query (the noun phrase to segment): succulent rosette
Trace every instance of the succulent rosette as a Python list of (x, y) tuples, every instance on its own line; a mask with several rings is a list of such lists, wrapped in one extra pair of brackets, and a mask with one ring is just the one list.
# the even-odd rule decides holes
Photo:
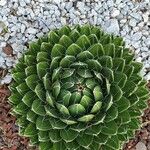
[(123, 142), (126, 141), (134, 135), (134, 131), (140, 127), (139, 117), (141, 116), (143, 109), (147, 106), (146, 101), (148, 98), (148, 91), (145, 87), (146, 83), (140, 75), (140, 71), (142, 67), (141, 63), (135, 62), (134, 59), (134, 54), (127, 48), (125, 48), (125, 44), (122, 38), (117, 36), (107, 34), (97, 27), (88, 25), (80, 26), (78, 25), (74, 27), (65, 26), (60, 29), (52, 30), (45, 36), (30, 44), (29, 49), (19, 60), (15, 67), (12, 71), (12, 75), (14, 80), (10, 87), (12, 93), (9, 99), (10, 102), (13, 106), (12, 112), (17, 118), (17, 123), (19, 127), (20, 134), (30, 138), (30, 144), (34, 145), (38, 145), (41, 150), (119, 150), (122, 146)]

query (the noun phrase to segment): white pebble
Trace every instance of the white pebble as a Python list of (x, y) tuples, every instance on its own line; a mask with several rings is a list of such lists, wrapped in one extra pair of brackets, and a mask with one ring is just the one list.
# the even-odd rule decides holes
[(0, 0), (0, 6), (4, 6), (7, 2), (7, 0)]
[(142, 142), (138, 142), (136, 146), (136, 150), (147, 150), (147, 149), (144, 143)]

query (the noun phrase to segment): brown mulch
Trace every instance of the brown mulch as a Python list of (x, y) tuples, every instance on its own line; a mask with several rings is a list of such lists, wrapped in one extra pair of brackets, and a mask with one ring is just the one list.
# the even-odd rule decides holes
[[(29, 147), (28, 144), (28, 139), (23, 137), (20, 137), (18, 134), (18, 128), (15, 124), (16, 119), (10, 113), (11, 106), (10, 105), (8, 102), (8, 99), (7, 99), (10, 94), (10, 92), (8, 89), (7, 85), (3, 85), (1, 86), (0, 87), (0, 150), (36, 150), (36, 148), (34, 147)], [(150, 99), (148, 102), (149, 107), (144, 111), (144, 115), (142, 117), (143, 125), (140, 131), (137, 131), (134, 139), (130, 140), (127, 144), (125, 144), (124, 150), (136, 150), (135, 145), (140, 141), (144, 143), (147, 147), (147, 150), (150, 150)], [(150, 87), (150, 81), (149, 83), (149, 89)]]

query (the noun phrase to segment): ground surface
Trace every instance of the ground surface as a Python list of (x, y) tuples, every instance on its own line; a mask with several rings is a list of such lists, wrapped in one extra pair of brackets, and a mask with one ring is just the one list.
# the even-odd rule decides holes
[[(26, 138), (20, 137), (18, 134), (18, 128), (15, 124), (15, 118), (10, 114), (10, 110), (11, 108), (7, 98), (8, 97), (10, 93), (6, 85), (4, 85), (0, 87), (0, 150), (37, 150), (36, 148), (28, 146), (28, 139)], [(141, 130), (136, 132), (135, 134), (135, 138), (130, 140), (127, 144), (126, 143), (123, 150), (150, 150), (150, 99), (148, 102), (148, 108), (144, 111), (144, 115), (142, 117), (142, 122), (143, 122)], [(150, 81), (149, 83), (149, 89), (150, 87)]]

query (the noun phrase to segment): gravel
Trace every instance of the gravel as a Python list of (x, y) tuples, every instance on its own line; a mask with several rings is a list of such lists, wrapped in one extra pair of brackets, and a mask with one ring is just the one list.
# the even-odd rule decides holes
[[(11, 68), (15, 65), (19, 57), (26, 51), (27, 47), (29, 41), (34, 40), (39, 37), (46, 33), (50, 30), (55, 28), (59, 28), (64, 25), (68, 24), (73, 25), (78, 23), (81, 24), (89, 23), (95, 25), (100, 26), (107, 32), (122, 36), (126, 42), (127, 47), (129, 47), (135, 52), (137, 61), (143, 62), (144, 66), (142, 72), (146, 80), (150, 80), (150, 0), (143, 0), (139, 2), (132, 0), (84, 0), (80, 1), (74, 0), (21, 0), (0, 0), (0, 64), (0, 68), (8, 69), (8, 76), (7, 76), (0, 80), (0, 84), (7, 83), (11, 81), (10, 72)], [(13, 49), (13, 54), (7, 55), (3, 49), (9, 44)]]

